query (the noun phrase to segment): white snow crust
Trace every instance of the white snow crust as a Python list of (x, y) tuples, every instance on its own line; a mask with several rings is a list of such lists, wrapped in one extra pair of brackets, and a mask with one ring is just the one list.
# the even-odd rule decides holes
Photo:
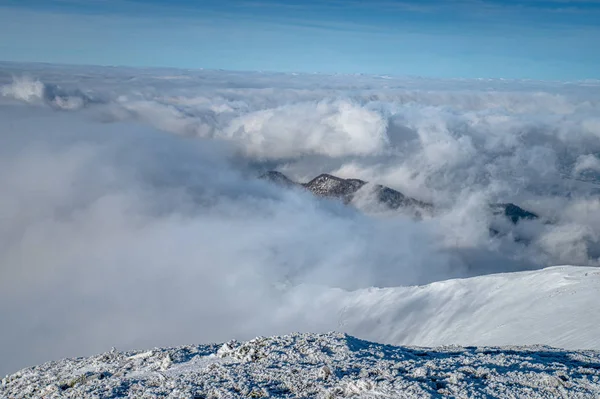
[(365, 339), (397, 345), (437, 346), (450, 344), (488, 346), (521, 345), (535, 345), (540, 344), (570, 349), (600, 349), (600, 308), (597, 304), (600, 287), (600, 269), (591, 267), (557, 266), (535, 271), (497, 274), (437, 282), (423, 286), (386, 288), (380, 289), (372, 288), (355, 291), (331, 290), (315, 296), (313, 317), (319, 314), (333, 313), (332, 307), (339, 311), (336, 329)]
[(397, 347), (372, 343), (339, 333), (321, 334), (298, 334), (269, 338), (257, 338), (245, 343), (233, 341), (220, 345), (183, 346), (177, 348), (135, 352), (113, 351), (89, 358), (69, 359), (45, 364), (20, 371), (2, 380), (0, 397), (5, 398), (190, 398), (427, 398), (451, 397), (462, 398), (591, 398), (600, 396), (600, 353), (595, 351), (570, 352), (543, 346), (524, 347), (484, 348), (450, 346), (437, 348)]

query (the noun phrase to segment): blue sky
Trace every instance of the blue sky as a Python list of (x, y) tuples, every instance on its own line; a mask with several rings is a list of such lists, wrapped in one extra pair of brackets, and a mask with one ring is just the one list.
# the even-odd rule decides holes
[(489, 77), (564, 80), (600, 78), (600, 0), (530, 0), (526, 1), (472, 0), (424, 0), (418, 1), (374, 0), (370, 1), (348, 0), (168, 0), (0, 0), (0, 59), (7, 61), (32, 61), (57, 63), (280, 71), (289, 72), (359, 73), (443, 77), (485, 78)]

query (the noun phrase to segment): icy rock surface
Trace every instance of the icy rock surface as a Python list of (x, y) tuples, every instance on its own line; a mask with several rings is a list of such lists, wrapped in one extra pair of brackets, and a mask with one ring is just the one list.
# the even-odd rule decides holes
[(157, 397), (180, 398), (254, 398), (271, 397), (294, 398), (437, 398), (447, 396), (461, 398), (594, 398), (600, 395), (600, 351), (566, 351), (545, 346), (484, 348), (450, 346), (437, 348), (397, 347), (367, 342), (344, 334), (331, 333), (327, 334), (298, 334), (269, 338), (259, 338), (243, 343), (233, 341), (220, 345), (185, 346), (176, 348), (134, 352), (113, 351), (93, 357), (61, 360), (22, 370), (2, 380), (0, 398), (153, 398)]

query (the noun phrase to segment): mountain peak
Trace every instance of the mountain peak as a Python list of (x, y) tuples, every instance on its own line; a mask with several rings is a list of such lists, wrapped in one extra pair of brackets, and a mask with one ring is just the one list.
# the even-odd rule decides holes
[(268, 171), (260, 176), (259, 178), (266, 180), (268, 180), (274, 183), (286, 186), (293, 186), (297, 185), (297, 184), (282, 173), (278, 171)]
[[(297, 183), (279, 171), (268, 171), (259, 177), (287, 187), (303, 187), (317, 196), (340, 199), (347, 204), (353, 200), (357, 192), (369, 182), (360, 179), (352, 178), (345, 179), (328, 173), (322, 173), (306, 183)], [(391, 209), (412, 209), (419, 217), (422, 212), (431, 213), (434, 209), (433, 204), (415, 199), (384, 185), (374, 184), (373, 189), (376, 200)], [(491, 203), (492, 212), (496, 215), (502, 215), (515, 224), (523, 220), (534, 220), (540, 217), (536, 214), (526, 210), (512, 203)], [(501, 233), (493, 229), (493, 235)]]
[(353, 196), (366, 182), (356, 179), (348, 180), (328, 174), (321, 174), (307, 183), (303, 184), (307, 189), (317, 195), (327, 197), (333, 197), (342, 199), (346, 202), (350, 202)]

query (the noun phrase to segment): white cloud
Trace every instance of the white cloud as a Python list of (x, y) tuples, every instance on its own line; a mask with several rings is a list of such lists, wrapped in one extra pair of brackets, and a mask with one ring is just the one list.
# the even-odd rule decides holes
[[(0, 108), (0, 189), (0, 320), (8, 337), (0, 347), (0, 355), (9, 369), (55, 357), (88, 354), (115, 346), (138, 347), (218, 340), (315, 328), (332, 314), (310, 316), (315, 304), (311, 295), (292, 295), (284, 288), (313, 283), (348, 291), (360, 287), (418, 284), (450, 278), (568, 263), (598, 265), (600, 222), (596, 197), (600, 191), (592, 172), (598, 172), (597, 86), (531, 82), (489, 81), (445, 81), (382, 79), (364, 76), (280, 75), (201, 71), (140, 71), (94, 68), (80, 70), (4, 65)], [(418, 223), (401, 212), (381, 212), (367, 192), (355, 202), (366, 214), (333, 201), (320, 200), (300, 191), (286, 191), (254, 178), (261, 172), (275, 167), (301, 181), (326, 172), (384, 184), (437, 206), (433, 216)], [(516, 225), (492, 215), (487, 203), (513, 201), (545, 218)], [(31, 351), (24, 356), (11, 352), (12, 345), (26, 341)], [(510, 232), (491, 237), (489, 231), (491, 224)], [(286, 303), (304, 311), (288, 313)], [(12, 81), (11, 74), (32, 76)], [(526, 238), (529, 243), (515, 242), (515, 236)]]
[(580, 174), (585, 171), (591, 171), (600, 172), (600, 160), (597, 156), (590, 154), (585, 155), (580, 155), (577, 159), (574, 168), (574, 172), (576, 175)]
[(25, 77), (16, 78), (12, 84), (10, 85), (3, 86), (1, 91), (4, 96), (9, 96), (21, 101), (28, 102), (28, 103), (41, 102), (44, 96), (45, 88), (44, 83)]
[(58, 109), (65, 110), (78, 110), (94, 100), (77, 90), (70, 92), (63, 89), (59, 86), (45, 84), (37, 80), (24, 76), (15, 78), (12, 84), (3, 86), (1, 92), (3, 96), (10, 97), (20, 101), (32, 104), (45, 104)]
[(222, 134), (217, 134), (218, 138), (225, 138), (239, 144), (248, 155), (266, 158), (282, 158), (313, 154), (317, 154), (335, 157), (350, 155), (372, 155), (383, 151), (387, 145), (386, 120), (379, 114), (347, 101), (339, 100), (337, 101), (323, 101), (316, 103), (301, 103), (248, 113), (233, 120)]

